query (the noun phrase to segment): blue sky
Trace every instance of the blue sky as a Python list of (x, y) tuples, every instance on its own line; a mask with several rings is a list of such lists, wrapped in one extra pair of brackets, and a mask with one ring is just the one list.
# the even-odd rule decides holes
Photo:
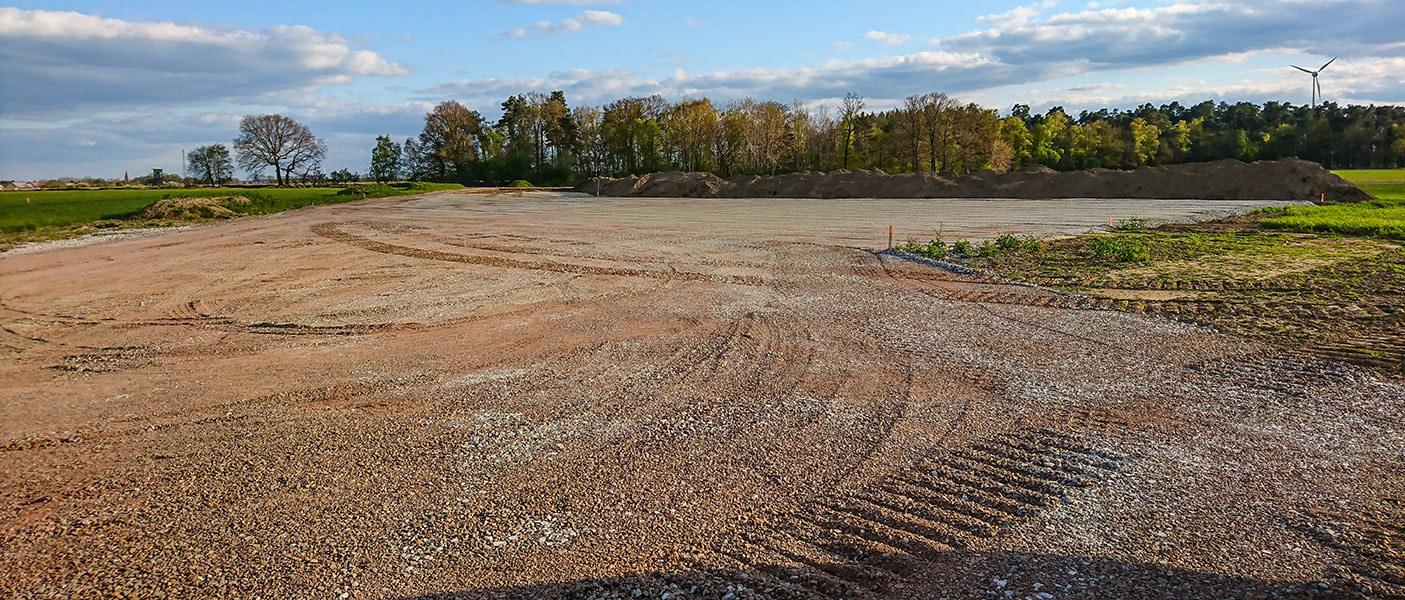
[(232, 140), (241, 115), (276, 111), (307, 123), (330, 147), (326, 168), (364, 170), (375, 135), (386, 133), (399, 139), (417, 134), (428, 106), (453, 97), (495, 119), (501, 99), (512, 93), (562, 89), (572, 104), (600, 104), (622, 96), (660, 93), (670, 100), (706, 96), (720, 102), (747, 96), (825, 108), (849, 90), (863, 95), (872, 109), (892, 106), (909, 94), (939, 91), (1005, 111), (1015, 102), (1080, 109), (1209, 99), (1308, 102), (1308, 77), (1285, 65), (1315, 66), (1341, 55), (1321, 79), (1326, 98), (1345, 103), (1405, 103), (1405, 7), (1401, 0), (1146, 0), (963, 2), (683, 2), (640, 0), (462, 0), (452, 3), (400, 2), (299, 3), (254, 1), (238, 3), (146, 2), (28, 2), (0, 10), (0, 179), (144, 173), (154, 166), (179, 171), (181, 148)]

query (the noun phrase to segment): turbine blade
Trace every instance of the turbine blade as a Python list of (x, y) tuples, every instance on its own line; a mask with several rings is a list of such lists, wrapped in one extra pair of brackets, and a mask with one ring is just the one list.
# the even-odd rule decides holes
[(1319, 68), (1319, 71), (1324, 70), (1329, 65), (1337, 59), (1337, 57), (1333, 57), (1333, 58)]
[(1289, 65), (1292, 67), (1306, 73), (1312, 74), (1313, 72), (1304, 68), (1300, 67), (1296, 65)]

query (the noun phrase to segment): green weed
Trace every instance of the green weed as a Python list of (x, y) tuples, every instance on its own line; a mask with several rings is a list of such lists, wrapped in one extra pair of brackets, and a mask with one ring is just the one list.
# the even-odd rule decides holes
[(1138, 217), (1131, 217), (1120, 221), (1112, 229), (1119, 231), (1144, 231), (1147, 227), (1147, 221)]
[(1104, 237), (1094, 237), (1089, 242), (1088, 247), (1094, 257), (1101, 258), (1110, 258), (1122, 262), (1141, 262), (1150, 260), (1150, 254), (1142, 245), (1133, 240)]

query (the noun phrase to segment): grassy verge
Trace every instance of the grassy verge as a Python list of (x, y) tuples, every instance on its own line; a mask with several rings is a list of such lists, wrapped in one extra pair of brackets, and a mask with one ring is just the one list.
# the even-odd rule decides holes
[(1267, 213), (1277, 215), (1262, 222), (1265, 227), (1289, 231), (1309, 233), (1332, 233), (1346, 235), (1373, 236), (1405, 240), (1405, 200), (1384, 199), (1360, 203), (1317, 206), (1292, 206), (1277, 208)]
[[(1051, 240), (992, 253), (945, 257), (1012, 278), (1087, 295), (1096, 306), (1126, 311), (1159, 314), (1282, 345), (1310, 354), (1344, 360), (1399, 376), (1405, 375), (1405, 242), (1397, 236), (1374, 235), (1376, 229), (1353, 228), (1349, 235), (1300, 233), (1269, 227), (1269, 223), (1286, 215), (1254, 214), (1214, 222), (1139, 229), (1132, 227)], [(1332, 222), (1347, 222), (1343, 215), (1332, 211), (1348, 206), (1325, 206), (1312, 217)], [(1388, 227), (1405, 226), (1405, 214), (1391, 211), (1384, 212)]]
[[(414, 184), (354, 186), (347, 188), (256, 188), (140, 189), (44, 191), (36, 192), (0, 192), (0, 252), (19, 243), (75, 237), (100, 231), (176, 225), (223, 216), (267, 214), (308, 206), (332, 204), (367, 198), (387, 197), (461, 188), (458, 184)], [(142, 213), (157, 202), (178, 198), (209, 199), (209, 209), (193, 213), (194, 217), (164, 218)]]
[(1272, 216), (1262, 222), (1265, 227), (1292, 232), (1369, 236), (1394, 239), (1405, 239), (1405, 170), (1348, 170), (1335, 172), (1380, 199), (1379, 200), (1354, 204), (1331, 204), (1323, 206), (1281, 207), (1261, 211)]

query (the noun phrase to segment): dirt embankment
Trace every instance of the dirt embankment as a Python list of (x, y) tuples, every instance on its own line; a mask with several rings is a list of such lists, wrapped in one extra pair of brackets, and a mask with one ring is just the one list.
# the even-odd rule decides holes
[(1058, 198), (1145, 198), (1239, 200), (1319, 200), (1324, 195), (1331, 202), (1356, 202), (1371, 199), (1369, 194), (1309, 160), (1290, 159), (1249, 163), (1231, 160), (1160, 167), (1144, 167), (1131, 171), (1096, 169), (1062, 173), (1040, 166), (1004, 174), (984, 171), (953, 178), (931, 173), (889, 175), (880, 170), (841, 171), (830, 173), (806, 172), (772, 176), (738, 176), (726, 180), (709, 173), (664, 172), (616, 179), (600, 178), (583, 182), (576, 191), (612, 196), (652, 197), (809, 198), (998, 198), (1035, 199)]
[(162, 199), (148, 206), (138, 213), (135, 218), (145, 220), (170, 220), (174, 221), (231, 218), (239, 215), (229, 207), (234, 204), (248, 204), (250, 199), (240, 196), (220, 196), (218, 197), (187, 197)]

